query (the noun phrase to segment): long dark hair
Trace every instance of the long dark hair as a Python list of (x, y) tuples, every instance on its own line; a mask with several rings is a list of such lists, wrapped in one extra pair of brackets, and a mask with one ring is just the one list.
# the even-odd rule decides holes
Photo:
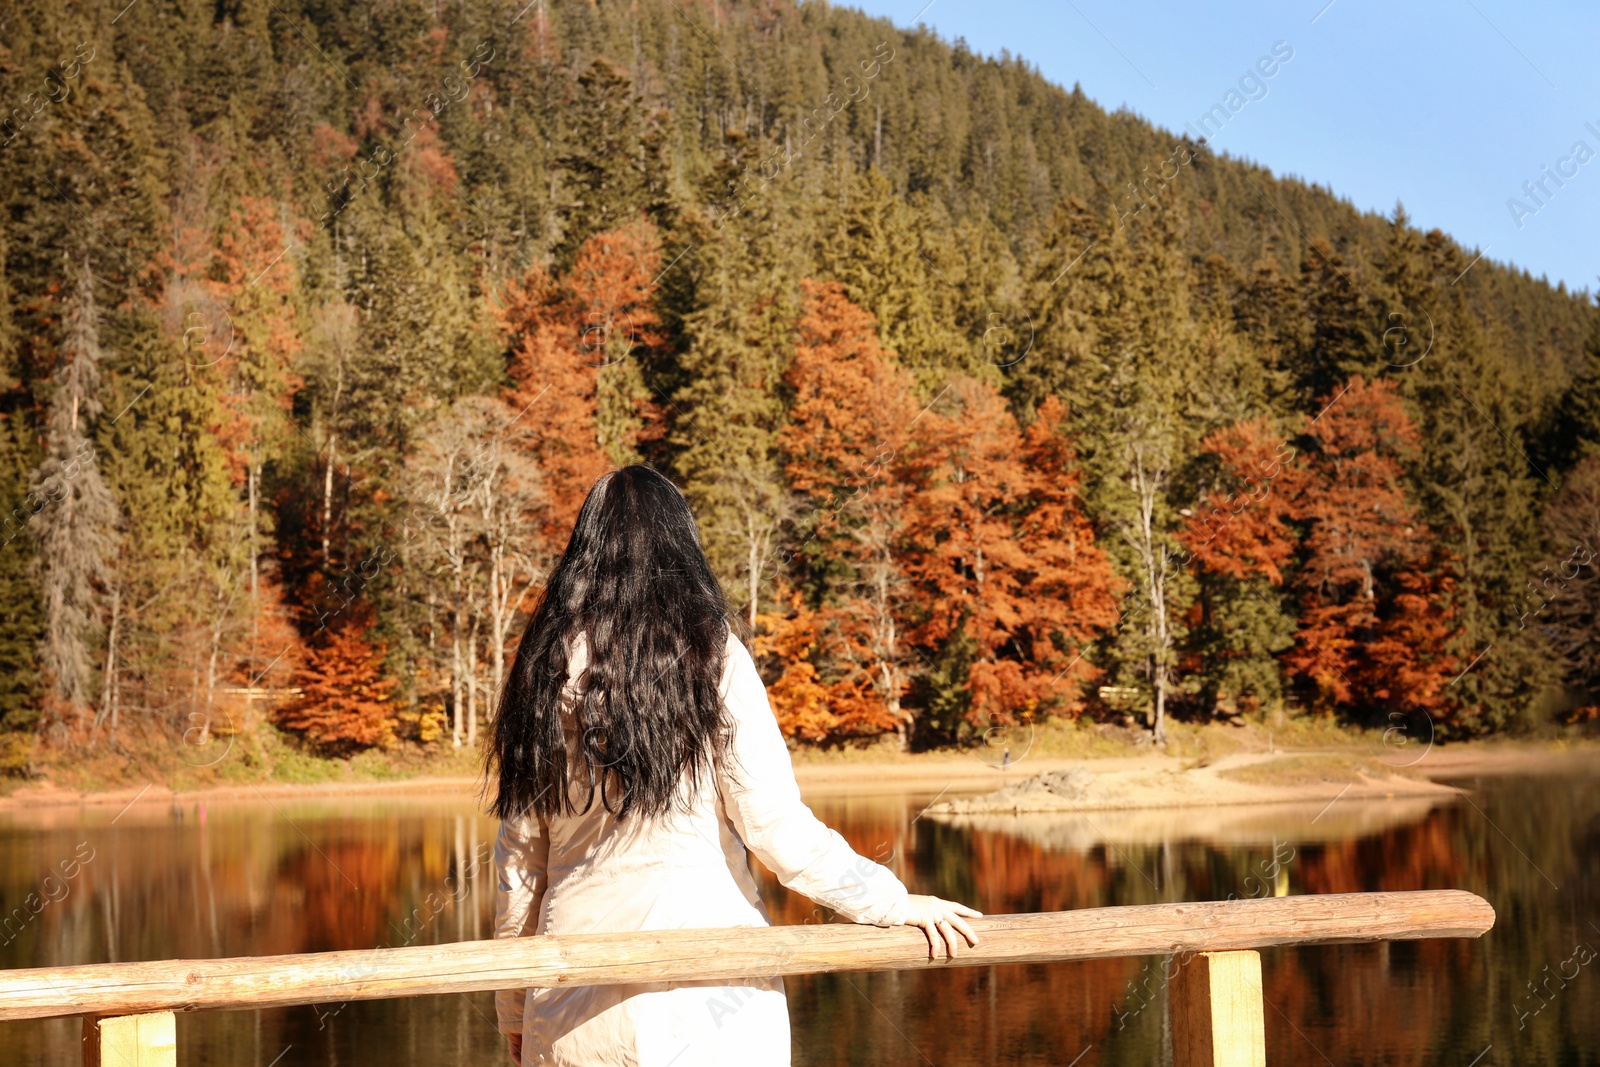
[[(499, 776), (493, 814), (504, 819), (534, 812), (547, 816), (579, 812), (568, 790), (577, 771), (586, 784), (583, 812), (597, 796), (614, 815), (660, 816), (675, 806), (685, 781), (695, 789), (728, 746), (728, 724), (719, 689), (729, 628), (727, 600), (706, 559), (688, 503), (675, 485), (651, 467), (635, 465), (605, 474), (592, 487), (523, 635), (495, 716), (486, 766), (490, 777)], [(579, 768), (569, 768), (560, 710), (572, 642), (581, 635), (587, 642), (588, 659), (573, 708), (579, 738)]]

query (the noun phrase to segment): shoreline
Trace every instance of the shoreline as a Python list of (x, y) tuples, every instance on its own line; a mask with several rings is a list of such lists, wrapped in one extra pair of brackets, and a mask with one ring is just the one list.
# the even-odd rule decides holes
[[(1354, 799), (1387, 799), (1399, 796), (1437, 796), (1458, 791), (1442, 783), (1463, 778), (1511, 774), (1555, 774), (1600, 768), (1600, 746), (1470, 742), (1431, 750), (1410, 765), (1392, 764), (1400, 774), (1378, 779), (1362, 774), (1355, 780), (1303, 781), (1291, 785), (1240, 786), (1225, 800), (1153, 790), (1146, 795), (1088, 807), (1082, 810), (1115, 810), (1262, 805), (1311, 802), (1341, 795)], [(1178, 775), (1207, 765), (1153, 752), (1134, 756), (1026, 758), (1001, 769), (972, 754), (938, 754), (890, 759), (800, 760), (795, 763), (796, 778), (806, 797), (921, 795), (939, 798), (986, 793), (1047, 772), (1083, 768), (1102, 776)], [(70, 808), (130, 808), (137, 804), (293, 800), (393, 795), (471, 797), (482, 788), (482, 777), (426, 776), (411, 778), (295, 784), (273, 783), (216, 786), (182, 791), (154, 783), (86, 793), (49, 784), (27, 785), (0, 799), (0, 812)], [(1343, 747), (1255, 753), (1249, 761), (1258, 763), (1372, 756), (1369, 748)]]

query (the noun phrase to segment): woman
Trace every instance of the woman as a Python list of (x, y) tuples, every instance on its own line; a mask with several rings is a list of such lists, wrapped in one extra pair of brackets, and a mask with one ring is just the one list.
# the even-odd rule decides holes
[[(980, 913), (957, 903), (910, 894), (891, 871), (856, 854), (802, 804), (788, 754), (750, 654), (729, 629), (725, 598), (706, 561), (687, 502), (672, 483), (649, 467), (633, 466), (605, 475), (593, 486), (524, 634), (496, 716), (488, 770), (499, 779), (494, 811), (502, 821), (495, 854), (499, 877), (496, 936), (767, 925), (769, 921), (748, 866), (747, 849), (791, 888), (857, 923), (920, 926), (928, 937), (930, 957), (958, 955), (958, 934), (974, 946), (978, 940), (965, 920)], [(781, 978), (500, 991), (496, 998), (499, 1022), (517, 1064), (590, 1065), (788, 1065), (790, 1054), (787, 1009)]]

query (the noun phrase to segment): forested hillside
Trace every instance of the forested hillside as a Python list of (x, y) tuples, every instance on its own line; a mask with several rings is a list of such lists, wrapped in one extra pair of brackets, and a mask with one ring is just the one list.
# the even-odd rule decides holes
[(159, 746), (276, 725), (324, 752), (476, 741), (519, 628), (590, 481), (612, 465), (645, 460), (671, 473), (697, 507), (707, 548), (764, 664), (784, 730), (805, 743), (895, 734), (917, 748), (971, 739), (993, 724), (1054, 715), (1249, 716), (1308, 714), (1457, 735), (1533, 725), (1594, 701), (1600, 482), (1600, 320), (1593, 299), (1506, 269), (1395, 213), (1386, 219), (1045, 82), (1034, 70), (819, 2), (541, 0), (462, 5), (445, 0), (24, 3), (0, 9), (4, 211), (0, 224), (0, 494), (9, 501), (0, 582), (0, 766), (20, 774), (89, 745)]

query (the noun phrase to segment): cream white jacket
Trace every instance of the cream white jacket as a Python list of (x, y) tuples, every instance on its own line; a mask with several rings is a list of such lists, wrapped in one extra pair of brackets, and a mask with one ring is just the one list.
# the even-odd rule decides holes
[[(733, 728), (728, 758), (689, 800), (688, 810), (653, 820), (616, 820), (597, 800), (586, 814), (545, 819), (534, 814), (502, 821), (495, 852), (498, 877), (496, 936), (770, 925), (747, 861), (752, 853), (788, 887), (855, 922), (887, 926), (904, 923), (908, 891), (891, 871), (857, 854), (802, 803), (789, 755), (754, 663), (744, 645), (729, 634), (722, 690)], [(790, 1064), (788, 1018), (781, 977), (756, 977), (737, 983), (666, 983), (500, 991), (496, 999), (499, 1029), (523, 1035), (523, 1067), (624, 1067), (761, 1067)], [(570, 657), (566, 715), (569, 767), (578, 741), (569, 703), (588, 656), (580, 639)]]

